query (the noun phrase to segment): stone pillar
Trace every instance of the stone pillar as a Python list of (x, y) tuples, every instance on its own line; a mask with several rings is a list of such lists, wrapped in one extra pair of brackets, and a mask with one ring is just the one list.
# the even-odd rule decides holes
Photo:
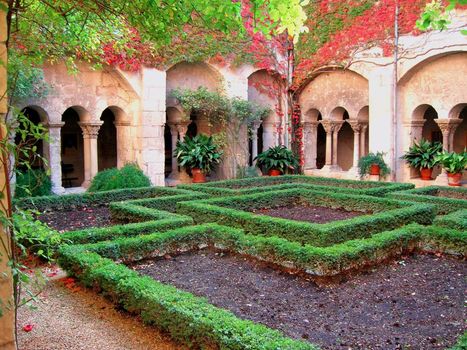
[(251, 127), (252, 151), (252, 165), (255, 166), (256, 162), (255, 158), (257, 157), (258, 153), (258, 130), (261, 125), (261, 121), (254, 121)]
[(361, 123), (360, 140), (360, 157), (364, 156), (367, 154), (366, 136), (368, 127), (368, 123), (364, 123), (360, 122)]
[(45, 126), (48, 128), (49, 142), (48, 146), (49, 148), (48, 157), (50, 173), (52, 185), (52, 189), (53, 193), (58, 194), (63, 194), (65, 190), (62, 185), (61, 153), (61, 127), (65, 124), (62, 122), (57, 123), (49, 123)]
[(317, 120), (312, 122), (304, 122), (303, 126), (304, 148), (304, 162), (305, 160), (304, 169), (307, 170), (312, 169), (316, 169), (317, 147), (317, 130), (318, 124)]
[[(441, 130), (443, 137), (443, 149), (446, 151), (451, 152), (453, 147), (451, 143), (452, 138), (451, 135), (454, 134), (457, 127), (462, 121), (459, 119), (449, 119), (435, 119), (435, 121), (438, 125)], [(436, 179), (436, 183), (440, 185), (447, 185), (447, 172), (443, 169), (440, 175)]]
[(362, 124), (357, 120), (348, 120), (348, 122), (352, 128), (354, 132), (354, 139), (353, 160), (353, 165), (351, 170), (354, 169), (352, 170), (358, 169), (358, 164), (360, 156), (360, 148), (361, 138)]
[(324, 168), (328, 168), (331, 167), (332, 163), (332, 141), (333, 129), (334, 127), (332, 122), (327, 120), (322, 120), (321, 123), (326, 133), (326, 149), (325, 160), (325, 164)]
[[(179, 135), (180, 140), (183, 140), (188, 130), (188, 125), (192, 122), (188, 121), (184, 121), (177, 124), (177, 128)], [(180, 171), (178, 179), (180, 184), (181, 183), (189, 183), (191, 180), (187, 172), (185, 167), (182, 167)]]
[(117, 155), (117, 167), (120, 168), (124, 166), (126, 162), (132, 159), (128, 155), (129, 152), (128, 147), (129, 143), (128, 142), (127, 128), (132, 124), (128, 121), (115, 121), (114, 124), (116, 128)]
[(168, 177), (168, 178), (173, 179), (178, 179), (179, 177), (179, 172), (177, 159), (174, 153), (177, 144), (178, 138), (178, 125), (176, 124), (168, 124), (169, 128), (170, 128), (171, 136), (172, 153), (171, 166), (172, 170)]
[(340, 168), (337, 164), (338, 146), (338, 134), (344, 122), (340, 121), (341, 122), (333, 122), (333, 136), (332, 155), (332, 166), (337, 169)]
[(93, 177), (97, 174), (98, 170), (98, 160), (97, 139), (100, 126), (104, 123), (101, 121), (98, 122), (80, 122), (79, 124), (82, 130), (83, 135), (84, 157), (84, 181), (81, 187), (88, 188), (90, 184)]

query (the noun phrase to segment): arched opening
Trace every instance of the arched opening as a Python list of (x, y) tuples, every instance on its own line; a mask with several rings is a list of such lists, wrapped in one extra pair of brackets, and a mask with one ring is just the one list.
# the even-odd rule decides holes
[[(345, 122), (342, 126), (338, 134), (337, 153), (337, 164), (343, 171), (347, 171), (352, 167), (353, 163), (354, 141), (353, 143), (354, 135), (352, 128), (349, 123)], [(349, 118), (349, 114), (345, 109), (342, 115), (342, 120), (347, 121)]]
[(165, 148), (164, 146), (165, 152), (165, 177), (167, 177), (172, 171), (172, 164), (173, 150), (174, 152), (172, 145), (172, 134), (170, 128), (168, 124), (166, 124), (164, 128), (164, 142)]
[(466, 150), (467, 146), (467, 104), (460, 112), (458, 118), (462, 121), (458, 127), (456, 128), (453, 139), (453, 151), (458, 153), (463, 152)]
[[(22, 171), (27, 169), (26, 164), (28, 162), (32, 169), (45, 169), (44, 158), (45, 157), (44, 150), (44, 144), (42, 140), (38, 140), (29, 133), (23, 138), (21, 132), (15, 134), (15, 144), (20, 148), (26, 148), (30, 150), (35, 146), (37, 148), (36, 152), (18, 152), (17, 157), (18, 155), (17, 164), (18, 166), (16, 170)], [(43, 122), (39, 111), (32, 107), (26, 107), (20, 112), (34, 125), (38, 125)], [(25, 120), (24, 122), (17, 127), (21, 130), (31, 130), (31, 128)]]
[(61, 133), (62, 185), (65, 188), (80, 186), (84, 180), (84, 149), (82, 131), (79, 125), (80, 118), (78, 112), (72, 107), (63, 112), (62, 119), (64, 123)]
[[(438, 114), (433, 107), (428, 105), (423, 113), (422, 119), (425, 121), (422, 130), (422, 138), (423, 138), (431, 142), (438, 142), (443, 143), (443, 136), (441, 131), (438, 125), (435, 120), (438, 118)], [(441, 173), (440, 167), (436, 167), (433, 169), (433, 173), (432, 177), (435, 178)]]
[[(322, 124), (320, 123), (319, 122), (317, 129), (317, 144), (316, 142), (317, 152), (316, 165), (317, 169), (319, 169), (323, 168), (325, 164), (326, 150), (326, 133), (324, 128)], [(320, 121), (322, 120), (322, 116), (319, 112), (317, 120)]]
[(100, 171), (111, 168), (117, 167), (117, 132), (115, 124), (116, 117), (109, 107), (103, 111), (100, 119), (104, 122), (99, 129), (98, 140), (98, 171)]

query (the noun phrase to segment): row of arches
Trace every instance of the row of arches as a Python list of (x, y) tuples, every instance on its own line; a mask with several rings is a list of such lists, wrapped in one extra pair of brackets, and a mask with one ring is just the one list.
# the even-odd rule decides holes
[[(22, 109), (22, 113), (34, 124), (42, 124), (49, 129), (49, 142), (38, 141), (36, 145), (41, 156), (47, 160), (47, 165), (40, 161), (36, 161), (31, 167), (38, 169), (49, 167), (54, 188), (87, 186), (94, 175), (99, 171), (118, 166), (119, 163), (123, 163), (123, 153), (118, 143), (119, 139), (117, 128), (121, 128), (124, 114), (123, 110), (114, 106), (104, 109), (98, 120), (90, 120), (90, 114), (83, 107), (75, 106), (67, 108), (63, 113), (59, 121), (51, 121), (45, 109), (39, 106), (31, 105)], [(17, 136), (14, 141), (18, 144), (20, 140)]]

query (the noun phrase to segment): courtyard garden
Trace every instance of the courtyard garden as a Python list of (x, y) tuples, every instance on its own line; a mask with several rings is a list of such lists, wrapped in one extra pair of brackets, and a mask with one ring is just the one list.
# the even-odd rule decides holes
[(47, 224), (57, 233), (32, 243), (23, 242), (29, 255), (44, 255), (44, 249), (67, 274), (66, 282), (105, 298), (117, 312), (146, 325), (182, 348), (265, 349), (464, 349), (466, 345), (465, 324), (465, 288), (467, 241), (467, 189), (451, 187), (430, 187), (415, 189), (412, 184), (345, 180), (297, 175), (259, 177), (181, 185), (175, 188), (159, 187), (143, 187), (58, 196), (28, 197), (15, 201), (18, 208), (33, 210), (38, 221), (19, 222), (19, 230)]

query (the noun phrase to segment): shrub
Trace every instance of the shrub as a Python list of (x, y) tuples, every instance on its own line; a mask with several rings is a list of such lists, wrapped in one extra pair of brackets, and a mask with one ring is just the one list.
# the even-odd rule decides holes
[(257, 161), (257, 166), (264, 170), (266, 173), (270, 170), (278, 170), (285, 174), (289, 170), (293, 171), (292, 172), (298, 168), (299, 164), (297, 157), (294, 155), (292, 151), (288, 149), (284, 146), (276, 146), (272, 147), (261, 153), (255, 158)]
[(34, 169), (30, 169), (23, 172), (16, 172), (16, 177), (15, 198), (20, 198), (42, 196), (51, 195), (52, 184), (50, 178), (44, 170), (40, 169), (32, 170)]
[(136, 164), (126, 164), (122, 169), (113, 168), (102, 171), (97, 174), (92, 181), (91, 185), (88, 190), (88, 192), (96, 192), (113, 190), (118, 189), (147, 187), (151, 185), (150, 180)]
[(219, 164), (223, 153), (213, 141), (213, 137), (200, 134), (190, 138), (187, 135), (183, 141), (178, 141), (174, 152), (179, 162), (180, 166), (192, 169), (199, 169), (206, 174), (210, 173), (217, 164)]
[(411, 166), (416, 169), (421, 169), (425, 168), (430, 169), (434, 168), (438, 162), (437, 156), (442, 150), (442, 144), (438, 142), (433, 143), (422, 138), (419, 143), (415, 142), (410, 148), (401, 158), (405, 160), (407, 164)]

